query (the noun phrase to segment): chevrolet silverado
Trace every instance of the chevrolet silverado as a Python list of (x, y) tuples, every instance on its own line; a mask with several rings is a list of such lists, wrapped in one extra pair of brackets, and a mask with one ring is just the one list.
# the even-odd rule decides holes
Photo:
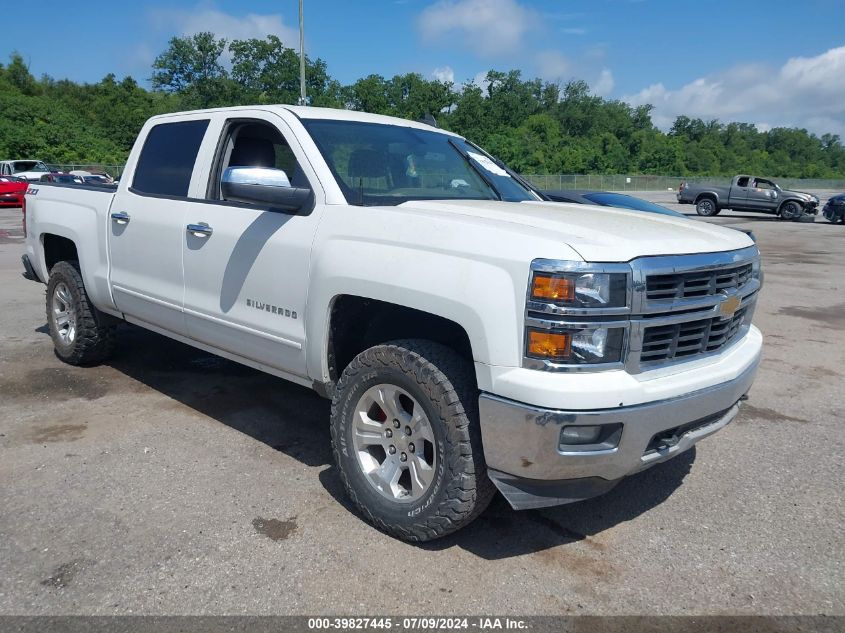
[(759, 251), (748, 235), (714, 225), (624, 209), (544, 201), (490, 155), (458, 135), (416, 122), (350, 111), (283, 105), (227, 108), (156, 116), (143, 125), (118, 188), (31, 182), (24, 205), (25, 277), (46, 284), (46, 317), (57, 357), (80, 367), (103, 361), (114, 351), (119, 324), (125, 321), (311, 388), (332, 401), (330, 426), (337, 471), (354, 506), (375, 526), (399, 538), (422, 541), (447, 535), (475, 519), (498, 489), (516, 510), (578, 501), (610, 490), (624, 477), (674, 457), (731, 422), (751, 385), (761, 354), (762, 336), (751, 320), (762, 281)]

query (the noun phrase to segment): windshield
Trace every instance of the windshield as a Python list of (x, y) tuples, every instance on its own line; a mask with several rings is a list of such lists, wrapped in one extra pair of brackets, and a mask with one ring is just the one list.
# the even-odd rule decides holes
[(13, 163), (13, 171), (17, 173), (18, 172), (32, 171), (33, 172), (48, 172), (50, 171), (44, 163), (40, 161), (17, 161)]
[(598, 192), (594, 193), (587, 193), (582, 196), (591, 201), (604, 206), (610, 206), (655, 213), (680, 217), (686, 217), (681, 214), (658, 205), (644, 200), (627, 195), (607, 192)]
[(348, 203), (359, 205), (396, 205), (411, 200), (433, 200), (446, 199), (523, 201), (537, 199), (532, 192), (519, 183), (487, 155), (462, 139), (434, 131), (385, 124), (314, 119), (303, 121), (340, 186)]

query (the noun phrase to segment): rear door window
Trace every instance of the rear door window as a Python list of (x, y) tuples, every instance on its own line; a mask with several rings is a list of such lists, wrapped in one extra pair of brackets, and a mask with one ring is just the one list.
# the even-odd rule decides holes
[(208, 119), (158, 124), (151, 129), (144, 143), (135, 171), (132, 188), (140, 193), (181, 197), (187, 197), (191, 179), (198, 152), (209, 123)]

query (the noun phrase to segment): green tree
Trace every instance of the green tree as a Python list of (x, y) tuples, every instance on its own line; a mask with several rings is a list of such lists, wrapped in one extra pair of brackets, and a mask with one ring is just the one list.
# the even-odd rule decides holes
[[(298, 52), (292, 48), (286, 47), (276, 35), (270, 35), (265, 39), (234, 40), (229, 46), (229, 50), (232, 54), (232, 79), (244, 89), (247, 101), (255, 103), (297, 103), (300, 95), (300, 62)], [(327, 105), (336, 107), (340, 105), (340, 85), (329, 77), (326, 63), (320, 59), (313, 61), (306, 55), (306, 92), (309, 104)]]
[(201, 108), (230, 104), (237, 91), (234, 84), (229, 81), (227, 72), (223, 65), (221, 58), (227, 44), (227, 39), (217, 39), (213, 33), (202, 32), (192, 36), (176, 37), (171, 38), (167, 49), (154, 60), (151, 81), (154, 90), (180, 94), (184, 103)]

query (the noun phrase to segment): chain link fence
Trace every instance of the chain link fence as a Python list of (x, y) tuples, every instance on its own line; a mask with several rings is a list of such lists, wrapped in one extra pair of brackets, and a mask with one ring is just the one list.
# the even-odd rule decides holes
[[(721, 186), (730, 186), (732, 177), (695, 177), (644, 175), (631, 176), (598, 174), (576, 175), (563, 175), (559, 174), (543, 175), (530, 174), (522, 176), (541, 190), (572, 189), (614, 191), (657, 191), (676, 190), (681, 182), (693, 184), (711, 184)], [(811, 190), (845, 190), (845, 179), (807, 179), (773, 178), (784, 189)]]
[(64, 163), (48, 163), (48, 167), (52, 170), (62, 172), (81, 171), (85, 171), (93, 173), (103, 173), (107, 174), (113, 178), (119, 178), (122, 174), (125, 165), (113, 165), (89, 163), (78, 163), (74, 164)]
[[(603, 174), (549, 174), (545, 175), (523, 174), (526, 179), (541, 190), (572, 189), (615, 191), (659, 191), (676, 190), (681, 181), (693, 184), (708, 184), (727, 186), (731, 184), (732, 177), (694, 177), (651, 175), (636, 175), (632, 176)], [(773, 178), (781, 187), (789, 189), (806, 190), (845, 190), (845, 179), (813, 179)], [(48, 164), (51, 169), (67, 172), (79, 170), (95, 173), (106, 173), (114, 178), (118, 178), (123, 174), (124, 165), (113, 165), (86, 163), (68, 164)]]

